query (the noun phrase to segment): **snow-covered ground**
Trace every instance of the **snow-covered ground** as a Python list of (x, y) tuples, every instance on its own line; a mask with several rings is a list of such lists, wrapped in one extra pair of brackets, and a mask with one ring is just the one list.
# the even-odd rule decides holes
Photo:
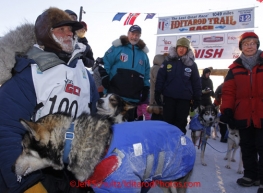
[[(236, 162), (231, 162), (231, 169), (224, 168), (227, 162), (224, 158), (226, 154), (227, 148), (227, 143), (221, 143), (220, 138), (212, 139), (208, 139), (208, 144), (211, 144), (206, 146), (205, 155), (205, 160), (208, 166), (204, 166), (201, 164), (200, 157), (201, 150), (196, 148), (196, 160), (194, 168), (193, 173), (189, 181), (192, 182), (200, 182), (201, 187), (188, 188), (187, 193), (206, 193), (210, 192), (217, 193), (256, 193), (258, 188), (257, 186), (249, 187), (245, 187), (239, 186), (236, 182), (237, 179), (243, 176), (243, 174), (238, 174), (237, 172), (239, 160), (240, 152), (240, 147), (235, 156)], [(190, 137), (190, 131), (188, 130), (186, 135)], [(219, 131), (218, 133), (219, 137), (220, 135)]]
[[(201, 187), (192, 187), (187, 189), (186, 193), (256, 193), (259, 186), (245, 187), (239, 186), (236, 182), (238, 178), (242, 178), (243, 174), (238, 174), (237, 172), (239, 161), (240, 151), (240, 147), (237, 151), (235, 156), (236, 162), (231, 162), (231, 169), (224, 168), (227, 163), (227, 160), (223, 160), (226, 154), (227, 148), (227, 143), (220, 142), (220, 134), (221, 133), (217, 132), (219, 137), (215, 139), (209, 138), (207, 142), (209, 145), (206, 146), (205, 155), (205, 161), (207, 164), (207, 166), (202, 166), (200, 158), (201, 150), (196, 147), (196, 159), (195, 164), (192, 175), (189, 180), (190, 184), (189, 185), (199, 182)], [(154, 193), (159, 192), (159, 188), (154, 187), (147, 193)], [(191, 132), (190, 130), (187, 130), (187, 135), (190, 139)]]

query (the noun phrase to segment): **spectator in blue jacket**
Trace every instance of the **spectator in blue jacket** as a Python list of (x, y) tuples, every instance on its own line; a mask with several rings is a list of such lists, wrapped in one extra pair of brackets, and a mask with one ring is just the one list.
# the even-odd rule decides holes
[[(134, 25), (129, 28), (127, 36), (122, 35), (121, 37), (113, 42), (113, 46), (110, 47), (103, 57), (104, 67), (105, 68), (99, 67), (99, 71), (102, 79), (102, 84), (105, 89), (105, 93), (113, 93), (117, 94), (122, 97), (126, 101), (136, 104), (140, 102), (145, 101), (149, 94), (150, 67), (149, 60), (147, 55), (148, 49), (145, 43), (140, 39), (141, 35), (141, 29), (138, 25)], [(135, 109), (131, 109), (129, 116), (128, 121), (132, 121), (135, 119), (134, 114)]]
[[(180, 128), (182, 132), (186, 133), (187, 118), (189, 114), (191, 100), (194, 100), (193, 104), (194, 108), (198, 107), (200, 103), (201, 95), (201, 85), (199, 73), (197, 66), (195, 62), (194, 54), (190, 46), (190, 42), (187, 38), (183, 37), (178, 39), (175, 47), (170, 47), (168, 58), (164, 61), (159, 70), (157, 76), (155, 88), (155, 100), (158, 105), (163, 105), (163, 117), (165, 121)], [(161, 97), (161, 93), (163, 96), (163, 102)]]
[[(71, 19), (63, 10), (51, 7), (38, 16), (35, 25), (31, 24), (25, 24), (1, 38), (0, 44), (1, 50), (0, 56), (1, 60), (0, 65), (1, 69), (4, 68), (4, 64), (14, 60), (15, 52), (20, 51), (19, 55), (16, 55), (16, 63), (12, 71), (12, 77), (9, 79), (1, 80), (2, 85), (0, 88), (0, 139), (0, 192), (19, 193), (23, 192), (30, 193), (36, 192), (41, 193), (46, 193), (69, 192), (71, 188), (70, 183), (71, 176), (64, 171), (46, 170), (37, 171), (24, 177), (22, 181), (18, 182), (15, 174), (11, 169), (22, 150), (21, 142), (26, 130), (19, 121), (20, 119), (31, 120), (36, 120), (50, 113), (61, 112), (71, 113), (72, 117), (77, 117), (83, 112), (95, 112), (94, 104), (96, 103), (99, 97), (92, 77), (86, 69), (81, 59), (85, 46), (81, 47), (75, 44), (74, 37), (74, 32), (83, 27), (80, 23)], [(73, 192), (82, 192), (86, 189), (80, 189)], [(32, 41), (24, 41), (28, 39)], [(35, 37), (37, 42), (34, 42)]]

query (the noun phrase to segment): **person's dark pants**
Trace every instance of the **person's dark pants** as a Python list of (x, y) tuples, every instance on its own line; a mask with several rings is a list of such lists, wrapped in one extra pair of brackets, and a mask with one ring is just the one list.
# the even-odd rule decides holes
[(189, 114), (190, 106), (190, 100), (176, 99), (174, 99), (169, 97), (165, 97), (164, 95), (163, 117), (165, 122), (169, 123), (176, 126), (185, 134), (186, 134), (186, 128), (185, 128), (187, 124), (187, 118)]
[(248, 128), (241, 129), (239, 130), (240, 136), (240, 144), (242, 155), (243, 164), (244, 170), (244, 177), (251, 178), (249, 179), (255, 180), (259, 179), (260, 180), (260, 184), (263, 184), (263, 129), (259, 129), (254, 127), (255, 126), (251, 126)]
[(151, 118), (151, 120), (163, 120), (163, 115), (159, 114), (152, 113)]

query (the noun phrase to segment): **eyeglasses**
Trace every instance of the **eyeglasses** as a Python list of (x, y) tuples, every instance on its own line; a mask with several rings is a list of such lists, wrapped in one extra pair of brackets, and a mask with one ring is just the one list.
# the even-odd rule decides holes
[(251, 46), (252, 47), (256, 46), (258, 44), (254, 42), (250, 43), (243, 43), (242, 46), (247, 47)]

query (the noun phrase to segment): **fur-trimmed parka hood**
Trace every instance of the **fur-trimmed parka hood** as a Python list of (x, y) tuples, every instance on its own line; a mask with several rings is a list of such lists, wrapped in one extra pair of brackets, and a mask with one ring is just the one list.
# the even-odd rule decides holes
[[(122, 35), (121, 37), (120, 35), (120, 38), (115, 40), (115, 41), (112, 42), (112, 45), (115, 47), (122, 46), (130, 44), (130, 43), (127, 36), (126, 35)], [(144, 52), (147, 53), (149, 52), (149, 50), (143, 40), (140, 39), (138, 43), (135, 45)]]
[(195, 57), (194, 53), (191, 48), (189, 48), (186, 54), (186, 55), (180, 57), (178, 56), (176, 51), (176, 47), (171, 46), (169, 49), (169, 52), (167, 58), (166, 56), (166, 60), (172, 60), (180, 58), (185, 65), (188, 66), (192, 66), (195, 62)]
[(26, 23), (25, 23), (15, 29), (10, 31), (4, 36), (0, 39), (0, 48), (1, 52), (0, 53), (0, 85), (2, 84), (12, 77), (11, 71), (14, 66), (16, 62), (15, 57), (17, 53), (26, 53), (36, 42), (35, 36), (34, 33), (34, 24)]

